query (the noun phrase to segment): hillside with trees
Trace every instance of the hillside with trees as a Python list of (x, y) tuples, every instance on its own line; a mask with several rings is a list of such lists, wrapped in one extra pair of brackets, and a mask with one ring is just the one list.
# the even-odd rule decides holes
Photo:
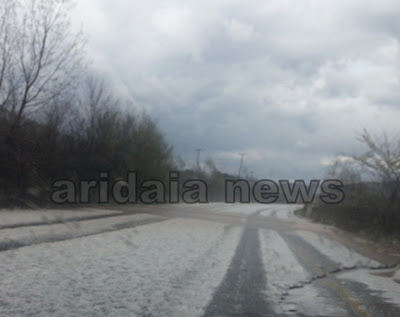
[(148, 115), (125, 109), (135, 109), (132, 105), (115, 93), (106, 79), (94, 74), (90, 69), (85, 52), (85, 39), (81, 32), (73, 32), (70, 24), (69, 15), (71, 5), (70, 1), (50, 0), (27, 1), (25, 7), (15, 0), (1, 2), (0, 7), (0, 200), (5, 204), (23, 204), (27, 199), (45, 203), (50, 197), (51, 185), (55, 179), (66, 179), (77, 180), (97, 178), (99, 171), (109, 171), (111, 180), (124, 177), (127, 171), (136, 170), (141, 178), (155, 178), (163, 180), (173, 165), (172, 149), (155, 123)]
[(347, 199), (336, 205), (327, 205), (320, 202), (305, 207), (303, 214), (317, 221), (338, 226), (344, 229), (362, 233), (375, 238), (386, 236), (400, 236), (400, 140), (385, 134), (381, 137), (372, 135), (365, 129), (359, 136), (359, 141), (364, 145), (365, 151), (360, 155), (344, 155), (331, 166), (326, 177), (340, 179), (345, 185), (344, 191)]

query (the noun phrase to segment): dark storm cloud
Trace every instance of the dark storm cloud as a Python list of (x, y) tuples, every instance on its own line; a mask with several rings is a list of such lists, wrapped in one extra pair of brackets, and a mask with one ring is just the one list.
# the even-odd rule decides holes
[(77, 20), (84, 20), (84, 26), (91, 37), (89, 52), (93, 56), (95, 66), (107, 72), (134, 102), (135, 106), (144, 109), (156, 119), (177, 153), (191, 165), (194, 161), (196, 148), (203, 148), (202, 156), (213, 158), (220, 169), (236, 173), (241, 152), (246, 153), (245, 166), (261, 177), (271, 175), (293, 178), (319, 177), (323, 172), (324, 166), (340, 153), (360, 151), (355, 139), (356, 133), (366, 127), (379, 133), (385, 128), (391, 131), (397, 129), (400, 110), (400, 77), (400, 7), (396, 1), (277, 1), (159, 1), (151, 0), (144, 2), (93, 0), (78, 4)]

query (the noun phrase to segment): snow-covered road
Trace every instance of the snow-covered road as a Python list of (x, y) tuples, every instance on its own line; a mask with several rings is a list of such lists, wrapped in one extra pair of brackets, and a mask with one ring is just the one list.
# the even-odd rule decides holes
[[(248, 204), (244, 205), (206, 204), (194, 206), (184, 205), (146, 206), (135, 212), (126, 208), (122, 211), (86, 210), (78, 217), (72, 211), (61, 213), (64, 217), (62, 222), (41, 223), (34, 212), (26, 218), (9, 214), (0, 235), (0, 245), (4, 247), (0, 253), (0, 316), (241, 316), (400, 316), (400, 287), (397, 270), (377, 257), (371, 258), (347, 244), (324, 231), (320, 226), (295, 217), (292, 212), (300, 206)], [(57, 219), (55, 210), (45, 219)], [(101, 218), (112, 213), (111, 217)]]

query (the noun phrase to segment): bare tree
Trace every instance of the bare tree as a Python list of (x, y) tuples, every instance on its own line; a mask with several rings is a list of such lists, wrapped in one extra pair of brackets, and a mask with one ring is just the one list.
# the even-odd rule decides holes
[(5, 111), (4, 107), (9, 101), (13, 90), (10, 86), (10, 75), (14, 65), (15, 61), (13, 58), (12, 51), (15, 50), (15, 35), (13, 31), (15, 27), (16, 17), (16, 2), (13, 0), (8, 1), (4, 1), (0, 3), (0, 111)]
[(336, 178), (340, 180), (345, 184), (349, 186), (353, 186), (353, 187), (361, 182), (361, 171), (356, 161), (350, 157), (346, 156), (339, 156), (328, 168), (326, 178)]
[[(81, 32), (73, 33), (68, 15), (71, 5), (70, 0), (26, 0), (19, 3), (13, 1), (1, 11), (1, 21), (4, 25), (0, 30), (0, 37), (5, 44), (2, 55), (6, 57), (0, 66), (4, 69), (3, 82), (4, 91), (1, 98), (12, 117), (10, 135), (16, 130), (25, 116), (31, 116), (42, 107), (48, 105), (64, 91), (75, 84), (76, 77), (82, 69), (84, 42)], [(4, 88), (5, 82), (9, 84)]]
[(81, 113), (81, 117), (85, 120), (86, 133), (85, 133), (89, 143), (89, 147), (91, 148), (95, 139), (102, 133), (103, 127), (100, 127), (101, 119), (113, 110), (119, 109), (119, 99), (116, 97), (111, 88), (102, 78), (96, 75), (88, 75), (83, 82), (79, 96), (79, 109)]
[(362, 134), (360, 135), (359, 140), (368, 147), (368, 151), (361, 155), (352, 157), (364, 168), (375, 176), (382, 182), (384, 190), (383, 194), (387, 199), (388, 205), (392, 206), (398, 202), (400, 189), (400, 141), (389, 140), (389, 139), (385, 133), (381, 141), (375, 137), (371, 136), (367, 130), (364, 130)]
[(6, 163), (14, 166), (18, 188), (23, 189), (27, 171), (33, 169), (38, 160), (38, 144), (27, 131), (23, 131), (23, 122), (35, 126), (39, 111), (54, 106), (61, 95), (76, 84), (79, 75), (84, 69), (84, 48), (85, 42), (80, 32), (73, 32), (70, 22), (69, 15), (72, 4), (70, 0), (9, 0), (0, 2), (0, 110), (8, 127), (2, 128), (2, 145), (7, 159)]

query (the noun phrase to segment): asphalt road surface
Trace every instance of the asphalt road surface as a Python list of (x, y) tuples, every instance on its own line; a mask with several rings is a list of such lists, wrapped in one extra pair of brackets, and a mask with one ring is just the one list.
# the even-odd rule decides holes
[(0, 316), (258, 316), (400, 316), (400, 276), (397, 265), (400, 255), (376, 249), (372, 244), (335, 229), (312, 223), (294, 216), (293, 211), (301, 206), (245, 204), (216, 204), (199, 205), (121, 206), (107, 209), (61, 210), (30, 212), (0, 211)]

